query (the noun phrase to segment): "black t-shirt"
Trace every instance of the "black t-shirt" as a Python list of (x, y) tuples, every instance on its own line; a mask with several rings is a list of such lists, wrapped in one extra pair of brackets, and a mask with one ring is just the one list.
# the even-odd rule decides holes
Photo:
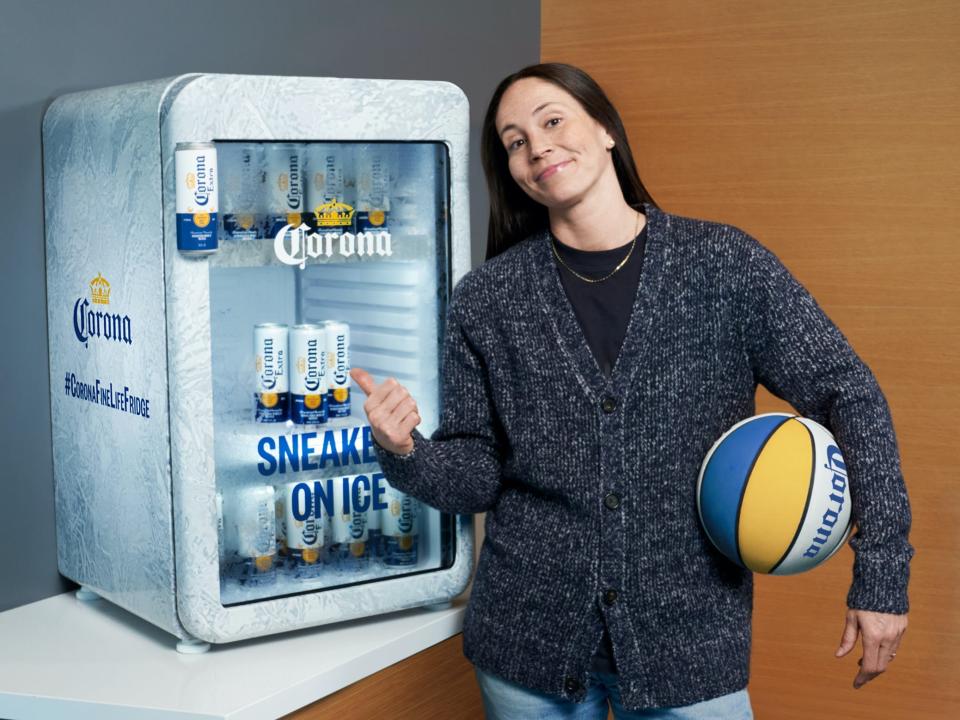
[[(562, 263), (558, 263), (561, 281), (592, 352), (600, 368), (608, 378), (611, 374), (626, 332), (642, 269), (647, 230), (645, 225), (625, 265), (608, 279), (591, 284), (575, 276)], [(606, 276), (626, 257), (631, 243), (610, 250), (586, 251), (567, 246), (552, 238), (555, 248), (563, 261), (581, 275), (594, 279)]]
[[(561, 263), (557, 263), (560, 273), (561, 282), (570, 301), (588, 344), (600, 368), (608, 378), (611, 374), (625, 336), (641, 275), (647, 232), (645, 225), (625, 265), (608, 279), (591, 284), (575, 276)], [(573, 248), (551, 238), (563, 262), (578, 273), (592, 279), (607, 276), (627, 255), (630, 243), (611, 250), (586, 251)], [(616, 669), (609, 635), (605, 626), (603, 637), (592, 664), (592, 671), (615, 673)]]

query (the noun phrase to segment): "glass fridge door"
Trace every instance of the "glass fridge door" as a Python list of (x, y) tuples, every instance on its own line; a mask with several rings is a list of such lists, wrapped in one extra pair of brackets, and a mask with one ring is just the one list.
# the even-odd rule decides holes
[(219, 185), (218, 248), (208, 256), (210, 297), (215, 459), (220, 543), (221, 603), (226, 606), (448, 568), (454, 563), (456, 519), (391, 488), (377, 464), (363, 406), (365, 398), (347, 373), (352, 366), (367, 369), (378, 383), (392, 375), (408, 389), (419, 405), (420, 431), (429, 436), (439, 420), (439, 347), (449, 290), (449, 156), (444, 142), (263, 142), (215, 141)]

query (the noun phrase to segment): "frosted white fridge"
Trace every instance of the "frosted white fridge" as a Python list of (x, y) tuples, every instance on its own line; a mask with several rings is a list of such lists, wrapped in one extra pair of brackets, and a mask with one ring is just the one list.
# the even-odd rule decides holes
[(439, 420), (439, 351), (450, 290), (470, 264), (467, 181), (468, 105), (462, 90), (445, 82), (193, 74), (174, 78), (69, 94), (56, 99), (43, 118), (43, 151), (52, 428), (59, 570), (90, 596), (104, 597), (180, 638), (181, 651), (419, 606), (442, 606), (466, 589), (473, 563), (473, 519), (439, 512), (392, 488), (377, 464), (360, 389), (349, 380), (349, 367), (366, 368), (378, 382), (393, 375), (419, 402), (422, 432), (429, 436)]

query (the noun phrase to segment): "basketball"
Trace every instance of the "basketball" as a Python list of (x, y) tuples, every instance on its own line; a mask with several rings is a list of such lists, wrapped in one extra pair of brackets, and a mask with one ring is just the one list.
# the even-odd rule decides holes
[(831, 433), (821, 425), (809, 419), (785, 413), (770, 413), (753, 416), (735, 424), (716, 441), (703, 461), (697, 484), (697, 506), (702, 525), (711, 542), (730, 560), (754, 572), (778, 575), (787, 575), (807, 571), (828, 559), (846, 542), (851, 530), (851, 498), (846, 468), (840, 449)]

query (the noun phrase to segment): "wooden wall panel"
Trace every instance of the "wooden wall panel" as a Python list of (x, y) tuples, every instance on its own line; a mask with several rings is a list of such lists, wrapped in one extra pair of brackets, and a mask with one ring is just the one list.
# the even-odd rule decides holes
[[(955, 680), (960, 676), (957, 553), (960, 548), (960, 508), (954, 490), (952, 411), (958, 406), (960, 265), (960, 3), (940, 0), (806, 1), (712, 1), (542, 0), (542, 60), (577, 64), (592, 74), (608, 92), (624, 117), (643, 181), (660, 205), (671, 212), (731, 223), (745, 229), (771, 248), (810, 290), (875, 373), (891, 406), (913, 513), (912, 542), (918, 550), (912, 565), (910, 625), (898, 657), (887, 673), (858, 691), (852, 689), (860, 649), (840, 661), (833, 657), (840, 640), (853, 556), (849, 547), (812, 573), (790, 578), (757, 577), (751, 691), (758, 718), (841, 717), (883, 719), (960, 717), (960, 697)], [(789, 408), (761, 389), (757, 412)]]

